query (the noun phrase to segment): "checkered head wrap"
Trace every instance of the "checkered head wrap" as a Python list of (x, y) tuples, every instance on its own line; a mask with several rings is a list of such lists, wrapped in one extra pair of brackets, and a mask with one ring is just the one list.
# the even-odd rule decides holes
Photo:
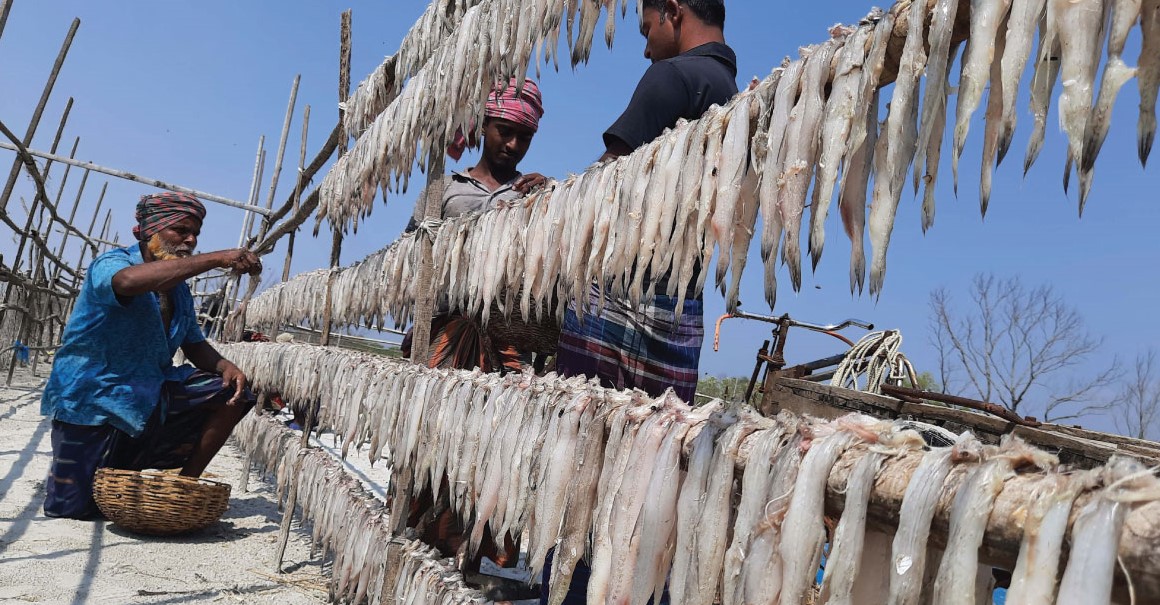
[(485, 108), (485, 117), (504, 119), (528, 127), (534, 131), (538, 130), (539, 121), (544, 115), (541, 93), (536, 83), (529, 78), (525, 78), (522, 90), (518, 89), (516, 80), (514, 78), (505, 85), (498, 82), (489, 95)]
[(193, 216), (202, 222), (206, 214), (206, 210), (203, 204), (190, 194), (174, 192), (165, 192), (142, 196), (136, 207), (135, 217), (138, 223), (133, 229), (133, 234), (139, 240), (143, 241), (147, 240), (155, 234), (189, 216)]
[[(521, 90), (518, 86), (517, 80), (513, 78), (507, 83), (497, 82), (488, 97), (484, 112), (484, 117), (503, 119), (530, 128), (533, 132), (538, 130), (539, 121), (544, 115), (541, 92), (535, 81), (526, 77)], [(468, 145), (468, 140), (460, 130), (446, 152), (454, 159), (459, 160)]]

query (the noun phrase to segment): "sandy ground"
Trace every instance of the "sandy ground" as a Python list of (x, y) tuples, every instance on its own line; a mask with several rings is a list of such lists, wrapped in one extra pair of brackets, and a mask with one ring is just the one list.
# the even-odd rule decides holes
[(110, 523), (46, 518), (43, 514), (44, 480), (51, 459), (50, 423), (39, 414), (40, 387), (48, 370), (42, 366), (39, 379), (26, 371), (18, 374), (12, 388), (0, 389), (0, 603), (80, 604), (85, 603), (275, 603), (292, 605), (326, 603), (326, 567), (319, 554), (311, 558), (306, 534), (294, 526), (283, 564), (284, 574), (276, 575), (272, 564), (281, 518), (271, 486), (252, 473), (247, 493), (240, 490), (242, 459), (236, 448), (226, 445), (207, 471), (233, 486), (230, 506), (219, 523), (190, 536), (162, 538), (134, 535)]

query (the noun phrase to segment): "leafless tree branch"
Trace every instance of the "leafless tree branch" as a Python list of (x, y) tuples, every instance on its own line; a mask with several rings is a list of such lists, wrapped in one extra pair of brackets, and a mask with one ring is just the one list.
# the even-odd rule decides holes
[(974, 277), (963, 309), (956, 308), (951, 294), (945, 288), (933, 291), (930, 298), (932, 342), (939, 356), (939, 375), (945, 389), (952, 384), (951, 377), (964, 376), (963, 390), (981, 399), (1001, 404), (1017, 413), (1038, 412), (1047, 420), (1070, 419), (1109, 409), (1112, 403), (1098, 399), (1119, 377), (1118, 362), (1100, 360), (1097, 355), (1103, 342), (1088, 333), (1081, 316), (1047, 285), (1028, 288), (1019, 277), (1000, 279), (990, 274), (979, 274)]

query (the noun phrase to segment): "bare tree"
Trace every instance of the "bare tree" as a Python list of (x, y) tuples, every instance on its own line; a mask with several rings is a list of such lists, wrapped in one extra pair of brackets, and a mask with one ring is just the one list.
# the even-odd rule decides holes
[(1068, 420), (1110, 408), (1111, 402), (1096, 403), (1098, 394), (1118, 378), (1117, 360), (1103, 361), (1096, 355), (1103, 341), (1088, 334), (1080, 315), (1048, 286), (1026, 287), (1018, 277), (999, 279), (989, 274), (978, 274), (973, 279), (965, 309), (957, 309), (952, 294), (943, 288), (933, 291), (930, 298), (931, 343), (939, 353), (939, 380), (945, 392), (954, 392), (1001, 404), (1016, 413), (1036, 412), (1048, 421)]
[(1146, 353), (1137, 356), (1134, 368), (1124, 379), (1122, 389), (1115, 403), (1115, 417), (1117, 426), (1125, 435), (1140, 439), (1149, 439), (1160, 426), (1160, 375), (1156, 363), (1156, 352), (1150, 348)]

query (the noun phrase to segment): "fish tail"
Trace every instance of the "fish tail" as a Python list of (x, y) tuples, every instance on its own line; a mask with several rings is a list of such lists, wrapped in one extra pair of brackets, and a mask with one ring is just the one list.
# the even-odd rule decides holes
[(1140, 118), (1138, 125), (1138, 154), (1142, 167), (1145, 167), (1153, 145), (1157, 126), (1155, 116), (1142, 112)]

